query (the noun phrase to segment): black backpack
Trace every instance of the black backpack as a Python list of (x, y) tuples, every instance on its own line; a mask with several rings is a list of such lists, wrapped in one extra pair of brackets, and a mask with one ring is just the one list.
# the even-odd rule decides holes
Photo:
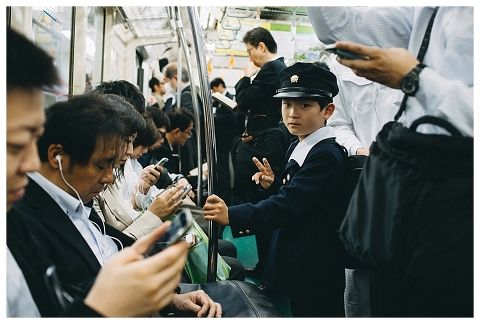
[[(347, 149), (333, 140), (337, 146), (341, 151), (345, 161), (346, 167), (345, 192), (345, 199), (342, 208), (344, 213), (346, 214), (352, 195), (359, 181), (360, 176), (363, 169), (368, 156), (364, 155), (348, 155)], [(355, 258), (347, 252), (345, 263), (345, 268), (354, 269), (369, 269), (369, 266), (361, 262)]]
[(348, 155), (347, 149), (343, 146), (337, 143), (335, 144), (339, 147), (346, 162), (346, 189), (345, 213), (350, 202), (351, 197), (358, 183), (360, 176), (362, 170), (368, 157), (369, 156), (363, 155)]
[(349, 155), (347, 149), (335, 140), (331, 138), (324, 141), (326, 142), (334, 143), (341, 151), (345, 161), (346, 167), (345, 193), (345, 200), (343, 204), (345, 213), (350, 202), (351, 197), (356, 187), (360, 177), (361, 171), (362, 171), (368, 156), (362, 155)]

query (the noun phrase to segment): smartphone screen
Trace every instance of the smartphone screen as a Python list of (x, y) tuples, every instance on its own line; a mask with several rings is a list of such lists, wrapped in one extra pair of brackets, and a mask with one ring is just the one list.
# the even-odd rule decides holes
[(193, 223), (193, 218), (189, 209), (180, 209), (176, 217), (172, 222), (170, 226), (161, 236), (147, 251), (144, 255), (151, 256), (162, 251), (168, 247), (175, 243), (183, 237), (186, 233)]
[(174, 203), (178, 202), (180, 200), (184, 199), (192, 189), (192, 188), (191, 184), (189, 184), (183, 188), (183, 192), (181, 196), (180, 197), (176, 199)]
[(162, 166), (167, 162), (168, 162), (169, 159), (164, 157), (165, 158), (163, 158), (158, 162), (157, 163), (155, 166), (155, 167)]

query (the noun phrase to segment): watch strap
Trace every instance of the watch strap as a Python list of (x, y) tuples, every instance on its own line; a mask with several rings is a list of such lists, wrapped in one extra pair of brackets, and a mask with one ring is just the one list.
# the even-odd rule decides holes
[[(431, 17), (424, 36), (417, 58), (420, 62), (421, 63), (422, 62), (426, 52), (429, 44), (431, 31), (436, 14), (439, 8), (437, 5), (434, 10)], [(394, 119), (396, 121), (399, 119), (406, 107), (406, 102), (409, 96), (405, 94), (401, 103), (399, 110), (395, 116)]]

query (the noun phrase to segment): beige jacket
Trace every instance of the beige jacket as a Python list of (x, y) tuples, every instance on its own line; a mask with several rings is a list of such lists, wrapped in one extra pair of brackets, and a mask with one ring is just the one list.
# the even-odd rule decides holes
[(93, 207), (99, 216), (108, 224), (116, 228), (136, 240), (144, 235), (149, 233), (163, 223), (161, 219), (151, 212), (146, 210), (134, 219), (132, 219), (128, 211), (122, 203), (123, 198), (117, 186), (113, 185), (108, 185), (105, 190), (96, 197), (94, 199)]

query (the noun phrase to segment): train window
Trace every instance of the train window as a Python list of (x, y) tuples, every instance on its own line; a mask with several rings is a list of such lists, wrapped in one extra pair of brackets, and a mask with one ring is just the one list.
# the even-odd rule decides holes
[(61, 85), (55, 89), (56, 91), (55, 96), (67, 95), (69, 91), (70, 59), (70, 46), (72, 19), (72, 7), (48, 6), (50, 7), (33, 7), (32, 16), (32, 39), (34, 43), (49, 53), (53, 58), (61, 79)]
[(85, 41), (86, 51), (85, 80), (85, 91), (90, 91), (102, 80), (103, 60), (103, 53), (102, 49), (103, 39), (103, 29), (105, 17), (103, 8), (99, 7), (88, 7), (87, 12), (88, 12), (87, 19), (87, 32)]

